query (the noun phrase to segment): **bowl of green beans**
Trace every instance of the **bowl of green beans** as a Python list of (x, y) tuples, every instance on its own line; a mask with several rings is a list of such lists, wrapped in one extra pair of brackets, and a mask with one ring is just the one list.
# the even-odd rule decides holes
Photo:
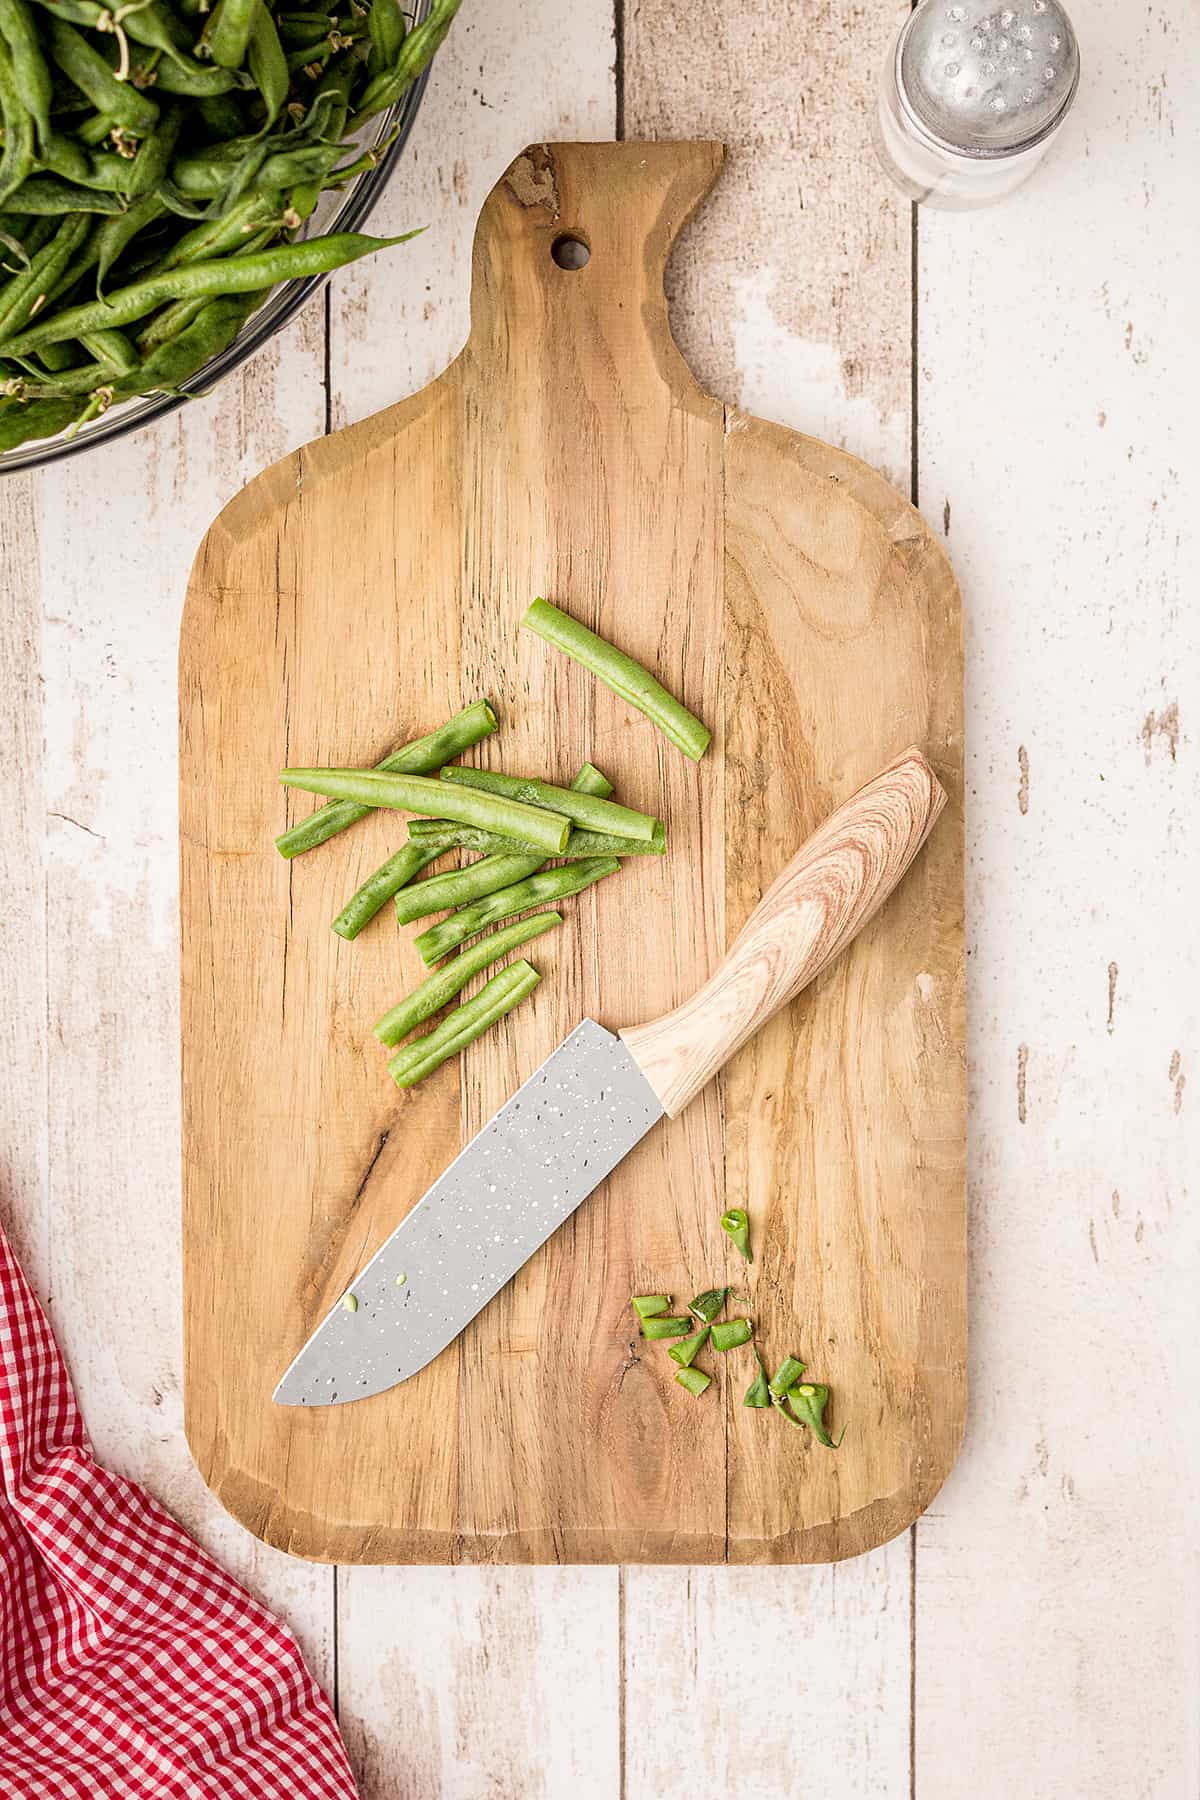
[(211, 388), (263, 345), (338, 267), (404, 240), (371, 237), (359, 230), (400, 155), (415, 119), (431, 63), (461, 0), (371, 0), (278, 0), (173, 0), (0, 0), (0, 473), (76, 454), (150, 422)]

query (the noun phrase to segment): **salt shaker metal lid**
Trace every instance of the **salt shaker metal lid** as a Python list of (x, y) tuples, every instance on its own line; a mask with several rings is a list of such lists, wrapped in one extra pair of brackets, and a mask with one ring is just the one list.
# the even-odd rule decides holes
[(896, 88), (901, 107), (918, 133), (951, 153), (979, 159), (1003, 158), (1028, 150), (1052, 133), (1070, 106), (1078, 82), (1080, 62), (1075, 32), (1059, 0), (1030, 0), (997, 9), (976, 0), (927, 0), (911, 14), (895, 45)]

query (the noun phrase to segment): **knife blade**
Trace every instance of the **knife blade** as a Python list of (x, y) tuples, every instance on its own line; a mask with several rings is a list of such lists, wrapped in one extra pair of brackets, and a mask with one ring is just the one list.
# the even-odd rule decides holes
[(352, 1285), (354, 1312), (337, 1303), (282, 1377), (273, 1399), (280, 1404), (337, 1404), (379, 1393), (415, 1373), (447, 1346), (664, 1114), (662, 1105), (620, 1039), (586, 1018), (482, 1128), (379, 1250)]
[(340, 1404), (377, 1394), (417, 1373), (446, 1347), (665, 1114), (674, 1117), (751, 1035), (815, 977), (857, 934), (900, 881), (945, 805), (946, 796), (920, 750), (909, 749), (838, 808), (810, 838), (769, 889), (710, 980), (691, 999), (658, 1020), (614, 1034), (586, 1018), (484, 1126), (407, 1216), (301, 1348), (274, 1391), (277, 1404), (306, 1406)]

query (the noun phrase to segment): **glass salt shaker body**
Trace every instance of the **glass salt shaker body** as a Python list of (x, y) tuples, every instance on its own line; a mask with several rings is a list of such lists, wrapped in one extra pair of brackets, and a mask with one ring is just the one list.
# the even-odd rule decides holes
[(922, 0), (899, 30), (885, 63), (875, 145), (886, 172), (910, 199), (944, 209), (964, 210), (991, 203), (1014, 191), (1034, 171), (1063, 121), (1076, 93), (1080, 65), (1075, 33), (1059, 0), (1029, 0), (996, 9), (976, 0)]

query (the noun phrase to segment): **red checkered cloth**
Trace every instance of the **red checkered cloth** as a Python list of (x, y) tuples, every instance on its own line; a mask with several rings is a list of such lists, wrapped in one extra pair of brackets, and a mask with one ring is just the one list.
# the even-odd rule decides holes
[(0, 1797), (17, 1800), (353, 1800), (356, 1790), (330, 1706), (305, 1666), (293, 1636), (247, 1594), (140, 1488), (95, 1464), (57, 1343), (8, 1242), (0, 1231)]

